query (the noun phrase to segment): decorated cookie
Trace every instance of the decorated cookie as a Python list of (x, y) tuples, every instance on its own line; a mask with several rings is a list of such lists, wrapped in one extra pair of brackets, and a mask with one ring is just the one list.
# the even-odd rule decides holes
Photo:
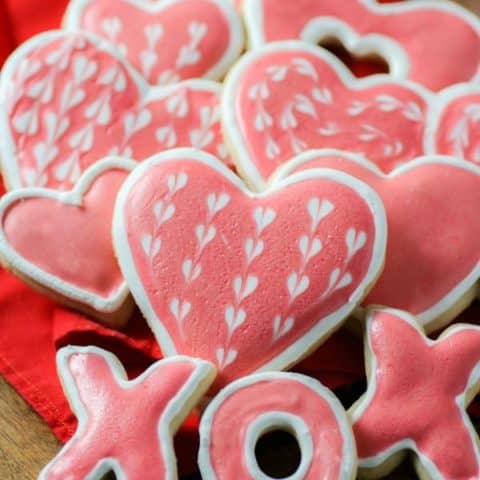
[(100, 158), (110, 155), (122, 155), (140, 160), (162, 150), (180, 146), (193, 146), (226, 157), (219, 122), (217, 105), (219, 85), (205, 80), (192, 80), (169, 87), (151, 87), (130, 67), (124, 62), (110, 45), (90, 34), (57, 31), (43, 34), (33, 38), (17, 50), (3, 68), (0, 81), (0, 93), (6, 102), (0, 113), (1, 138), (0, 149), (4, 177), (8, 187), (12, 189), (24, 186), (38, 186), (67, 190), (71, 188), (85, 169)]
[(166, 355), (184, 354), (207, 359), (217, 365), (219, 372), (218, 387), (256, 370), (279, 370), (292, 364), (305, 355), (335, 330), (362, 299), (382, 268), (386, 237), (383, 205), (373, 191), (364, 184), (339, 172), (326, 171), (304, 172), (277, 183), (261, 195), (252, 194), (233, 173), (214, 157), (191, 149), (178, 149), (149, 159), (132, 172), (119, 194), (114, 215), (114, 243), (123, 273), (138, 304)]
[(432, 153), (438, 153), (450, 155), (465, 159), (476, 164), (480, 164), (480, 87), (473, 85), (460, 85), (446, 90), (439, 95), (430, 113), (427, 143), (427, 150)]
[[(420, 158), (396, 169), (386, 176), (375, 165), (356, 155), (330, 150), (304, 153), (294, 161), (285, 165), (278, 173), (282, 178), (292, 172), (313, 168), (331, 168), (338, 169), (365, 182), (378, 193), (386, 208), (388, 227), (387, 252), (384, 269), (380, 278), (364, 301), (364, 305), (381, 305), (402, 309), (416, 315), (425, 328), (430, 332), (447, 324), (472, 302), (476, 295), (478, 280), (480, 276), (480, 247), (477, 239), (480, 238), (480, 220), (477, 209), (480, 204), (480, 168), (453, 158), (435, 156)], [(455, 192), (453, 196), (445, 192)]]
[(344, 2), (336, 0), (305, 0), (298, 2), (271, 0), (242, 0), (251, 47), (257, 47), (267, 42), (300, 39), (317, 44), (323, 41), (339, 41), (353, 54), (361, 57), (371, 55), (379, 56), (386, 60), (393, 75), (400, 79), (410, 79), (436, 91), (458, 83), (478, 80), (480, 63), (480, 23), (477, 17), (454, 3), (431, 0), (416, 2), (402, 2), (380, 4), (375, 0), (349, 0), (347, 9)]
[(73, 190), (66, 192), (31, 187), (10, 192), (0, 200), (0, 257), (5, 267), (38, 289), (64, 304), (78, 309), (95, 317), (110, 326), (119, 327), (127, 321), (133, 309), (133, 304), (114, 254), (111, 236), (112, 217), (115, 200), (120, 187), (136, 163), (130, 160), (106, 159), (89, 168), (81, 177)]
[(420, 478), (437, 480), (452, 479), (475, 479), (480, 477), (480, 456), (476, 432), (467, 415), (465, 409), (480, 389), (480, 327), (463, 324), (458, 324), (444, 332), (437, 341), (432, 341), (425, 336), (413, 317), (399, 310), (373, 310), (367, 318), (365, 347), (368, 382), (368, 392), (350, 409), (354, 432), (357, 442), (360, 472), (369, 478), (377, 478), (389, 474), (402, 460), (409, 449), (416, 453), (415, 462)]
[(208, 388), (215, 377), (215, 369), (208, 362), (186, 357), (175, 357), (158, 361), (136, 379), (129, 381), (125, 371), (117, 358), (112, 354), (95, 347), (65, 347), (57, 353), (57, 366), (64, 390), (71, 407), (78, 419), (78, 429), (74, 436), (40, 474), (39, 480), (54, 480), (79, 479), (100, 480), (108, 471), (113, 471), (120, 480), (177, 480), (177, 468), (173, 444), (173, 436), (189, 413)]
[(243, 45), (243, 28), (238, 14), (229, 0), (162, 0), (154, 2), (147, 0), (72, 0), (65, 16), (64, 26), (70, 30), (83, 30), (92, 32), (111, 41), (138, 71), (152, 84), (167, 84), (190, 78), (206, 78), (214, 80), (221, 79), (242, 51)]
[(262, 190), (267, 179), (280, 165), (303, 151), (314, 148), (332, 147), (364, 154), (386, 172), (423, 154), (426, 110), (431, 96), (427, 91), (413, 84), (393, 80), (387, 76), (377, 76), (362, 80), (355, 79), (334, 56), (316, 47), (300, 42), (282, 42), (263, 47), (247, 54), (233, 69), (226, 82), (222, 108), (225, 133), (233, 150), (238, 169), (252, 187)]
[(199, 467), (203, 478), (211, 480), (230, 480), (236, 478), (244, 480), (267, 480), (271, 478), (262, 471), (256, 460), (255, 451), (256, 445), (264, 434), (274, 431), (287, 431), (295, 436), (301, 451), (301, 462), (295, 474), (288, 478), (292, 480), (354, 480), (357, 468), (356, 447), (348, 418), (341, 404), (331, 392), (314, 379), (301, 375), (289, 373), (261, 373), (238, 380), (221, 391), (209, 405), (202, 418), (200, 429)]

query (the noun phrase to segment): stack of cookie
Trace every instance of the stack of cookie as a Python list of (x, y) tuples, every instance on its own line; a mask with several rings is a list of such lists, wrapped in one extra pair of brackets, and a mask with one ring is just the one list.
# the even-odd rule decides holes
[[(480, 389), (480, 328), (463, 323), (446, 329), (475, 299), (479, 277), (480, 133), (480, 20), (453, 4), (430, 2), (384, 5), (368, 0), (307, 0), (292, 2), (273, 0), (71, 0), (62, 30), (44, 33), (25, 43), (7, 62), (1, 74), (2, 175), (10, 192), (0, 200), (0, 256), (7, 269), (58, 301), (114, 329), (124, 326), (138, 305), (166, 357), (131, 382), (114, 356), (95, 347), (67, 347), (58, 353), (59, 376), (80, 424), (76, 435), (40, 475), (41, 480), (98, 479), (112, 469), (119, 479), (174, 479), (177, 475), (172, 436), (192, 409), (202, 411), (199, 467), (204, 480), (270, 480), (257, 461), (254, 450), (264, 433), (286, 430), (296, 438), (302, 457), (292, 479), (334, 479), (379, 478), (392, 472), (410, 450), (421, 479), (480, 479), (480, 452), (475, 431), (464, 410)], [(283, 372), (308, 355), (345, 323), (364, 338), (368, 389), (347, 413), (331, 392), (311, 377)], [(320, 46), (337, 41), (355, 57), (382, 57), (390, 73), (357, 79), (338, 58)], [(435, 342), (425, 335), (442, 332)]]

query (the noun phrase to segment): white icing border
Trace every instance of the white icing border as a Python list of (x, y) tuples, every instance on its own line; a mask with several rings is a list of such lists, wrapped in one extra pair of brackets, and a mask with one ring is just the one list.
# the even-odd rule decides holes
[[(480, 183), (480, 167), (470, 162), (459, 160), (453, 157), (437, 155), (419, 157), (393, 170), (388, 174), (383, 172), (374, 164), (361, 155), (333, 149), (322, 149), (310, 151), (283, 165), (270, 177), (270, 183), (295, 172), (298, 168), (303, 167), (310, 162), (323, 158), (337, 157), (355, 163), (376, 175), (381, 179), (388, 180), (425, 165), (446, 165), (467, 171), (477, 175)], [(465, 295), (480, 279), (480, 263), (477, 262), (472, 271), (443, 298), (426, 310), (416, 314), (416, 318), (428, 332), (431, 324), (459, 302)], [(338, 171), (344, 171), (340, 167)]]
[(85, 171), (79, 179), (72, 191), (59, 191), (37, 187), (19, 189), (8, 193), (0, 199), (0, 255), (12, 269), (24, 275), (36, 283), (71, 300), (90, 307), (101, 313), (113, 313), (120, 309), (125, 302), (129, 295), (129, 289), (125, 282), (110, 296), (106, 298), (79, 287), (55, 275), (43, 270), (38, 266), (26, 259), (11, 246), (3, 228), (4, 221), (10, 207), (14, 204), (26, 198), (44, 198), (54, 200), (66, 205), (77, 206), (82, 206), (84, 196), (96, 180), (109, 170), (121, 170), (130, 171), (135, 168), (136, 162), (127, 159), (108, 157), (94, 164)]
[(153, 332), (164, 354), (168, 356), (177, 354), (175, 344), (161, 320), (156, 314), (136, 268), (126, 231), (124, 212), (130, 192), (139, 180), (152, 168), (164, 162), (175, 160), (185, 160), (192, 163), (197, 162), (210, 168), (223, 176), (234, 186), (250, 198), (260, 198), (295, 183), (314, 178), (322, 178), (340, 183), (350, 188), (362, 197), (371, 210), (375, 228), (375, 236), (369, 268), (361, 282), (345, 304), (336, 311), (322, 318), (306, 333), (287, 348), (279, 355), (260, 367), (257, 371), (281, 370), (295, 363), (303, 355), (320, 342), (323, 337), (341, 324), (364, 298), (370, 287), (379, 275), (383, 266), (386, 246), (386, 218), (383, 204), (376, 193), (367, 185), (352, 177), (338, 171), (326, 169), (301, 172), (277, 182), (274, 186), (261, 193), (255, 193), (247, 189), (245, 185), (235, 174), (216, 158), (208, 153), (188, 148), (165, 151), (141, 163), (129, 176), (120, 190), (115, 207), (113, 223), (113, 242), (123, 275), (130, 287), (131, 292)]
[[(391, 63), (391, 58), (399, 62), (405, 61), (401, 57), (395, 58), (400, 47), (406, 53), (403, 48), (394, 40), (386, 36), (373, 34), (361, 36), (344, 22), (327, 16), (313, 17), (303, 28), (299, 40), (316, 43), (325, 36), (325, 31), (343, 36), (342, 30), (337, 30), (339, 23), (351, 31), (347, 37), (337, 36), (347, 48), (355, 44), (355, 37), (366, 38), (371, 37), (371, 45), (369, 41), (369, 52), (376, 53), (385, 58), (392, 68), (396, 63)], [(478, 17), (462, 6), (449, 1), (427, 0), (417, 0), (413, 2), (380, 4), (373, 0), (357, 0), (375, 15), (388, 15), (428, 9), (438, 10), (452, 15), (459, 18), (470, 25), (480, 38), (480, 21)], [(245, 19), (248, 41), (251, 48), (256, 48), (266, 43), (264, 31), (264, 11), (263, 0), (243, 0), (242, 10)], [(480, 70), (468, 81), (477, 83), (480, 79)], [(361, 54), (361, 50), (354, 48), (350, 52)], [(406, 66), (410, 66), (410, 60), (407, 56)]]
[(398, 80), (407, 80), (411, 69), (410, 60), (405, 50), (398, 42), (387, 36), (378, 34), (374, 34), (360, 35), (345, 22), (335, 17), (324, 16), (319, 18), (315, 18), (306, 25), (301, 36), (301, 40), (317, 45), (325, 39), (333, 38), (340, 41), (345, 48), (353, 55), (359, 57), (366, 57), (372, 55), (377, 55), (386, 61), (389, 67), (389, 75)]
[[(224, 0), (207, 0), (219, 8), (224, 15), (229, 27), (230, 37), (229, 43), (224, 54), (214, 66), (204, 74), (203, 78), (211, 80), (220, 80), (228, 71), (230, 67), (240, 55), (244, 46), (244, 31), (242, 23), (238, 13), (230, 1)], [(66, 10), (64, 18), (64, 29), (71, 31), (86, 30), (82, 28), (81, 21), (83, 11), (97, 0), (71, 0)], [(151, 14), (158, 14), (163, 10), (175, 4), (182, 2), (184, 0), (162, 0), (153, 2), (150, 0), (120, 0), (125, 3)], [(100, 36), (100, 32), (91, 32), (94, 33)]]
[[(466, 324), (457, 324), (448, 328), (435, 340), (429, 339), (414, 317), (408, 313), (400, 310), (385, 308), (387, 309), (371, 309), (367, 317), (365, 329), (366, 335), (365, 348), (369, 350), (365, 352), (365, 358), (371, 358), (366, 366), (367, 370), (368, 385), (366, 393), (351, 408), (348, 412), (353, 424), (359, 419), (370, 405), (376, 392), (376, 373), (378, 362), (371, 344), (371, 324), (375, 315), (385, 313), (398, 317), (398, 321), (403, 321), (416, 329), (423, 338), (426, 345), (431, 346), (446, 339), (451, 335), (463, 330), (477, 330), (480, 334), (480, 327)], [(373, 470), (379, 467), (394, 455), (406, 450), (414, 452), (421, 466), (428, 474), (432, 480), (444, 480), (444, 476), (440, 473), (433, 462), (420, 452), (414, 440), (410, 438), (398, 442), (376, 456), (365, 458), (359, 458), (359, 469)], [(480, 452), (477, 442), (477, 435), (474, 427), (469, 419), (466, 411), (467, 405), (466, 392), (480, 382), (480, 361), (473, 369), (465, 391), (456, 397), (456, 401), (467, 429), (470, 435), (477, 457), (477, 461), (480, 466)], [(477, 385), (477, 391), (480, 390), (480, 385)]]
[[(344, 441), (341, 475), (338, 480), (352, 480), (355, 476), (357, 469), (357, 454), (355, 441), (349, 420), (342, 405), (332, 392), (322, 385), (319, 381), (301, 374), (281, 372), (281, 373), (266, 372), (241, 378), (221, 390), (208, 406), (202, 417), (200, 425), (200, 449), (198, 455), (198, 462), (202, 478), (213, 480), (217, 479), (212, 464), (210, 454), (211, 431), (215, 415), (225, 401), (238, 391), (263, 382), (274, 382), (278, 380), (288, 380), (297, 382), (310, 389), (317, 394), (328, 404), (338, 423)], [(248, 426), (244, 452), (234, 452), (242, 455), (246, 462), (247, 467), (255, 480), (272, 480), (270, 476), (265, 475), (258, 466), (255, 455), (255, 444), (259, 437), (267, 431), (286, 426), (293, 428), (302, 453), (301, 463), (298, 470), (286, 480), (301, 480), (310, 467), (313, 458), (311, 433), (302, 418), (284, 411), (273, 411), (270, 413), (261, 415)]]
[(0, 160), (3, 174), (10, 190), (21, 188), (23, 184), (16, 159), (17, 155), (17, 149), (9, 126), (10, 120), (5, 104), (8, 97), (8, 86), (13, 80), (14, 75), (20, 62), (38, 49), (46, 46), (50, 43), (75, 36), (79, 36), (99, 50), (111, 56), (124, 68), (131, 77), (138, 89), (140, 102), (145, 106), (154, 101), (160, 101), (178, 89), (187, 88), (192, 91), (212, 92), (220, 96), (221, 84), (203, 79), (186, 80), (169, 86), (161, 87), (151, 86), (129, 63), (125, 61), (114, 46), (99, 37), (87, 32), (71, 32), (60, 30), (52, 30), (33, 37), (15, 50), (5, 63), (0, 73)]
[(339, 78), (340, 82), (350, 90), (355, 91), (384, 85), (397, 86), (410, 90), (423, 99), (429, 108), (434, 98), (434, 94), (425, 88), (412, 82), (403, 80), (396, 80), (387, 75), (378, 75), (367, 77), (363, 79), (357, 79), (336, 57), (325, 50), (300, 41), (287, 41), (273, 43), (249, 52), (233, 67), (226, 79), (221, 100), (222, 122), (227, 142), (232, 145), (232, 154), (237, 165), (249, 184), (257, 190), (265, 189), (267, 180), (261, 175), (251, 157), (248, 146), (245, 142), (237, 117), (235, 106), (238, 99), (237, 90), (243, 79), (245, 71), (250, 68), (251, 64), (264, 56), (281, 52), (313, 55), (321, 61), (327, 63)]
[(308, 472), (313, 460), (313, 445), (311, 433), (306, 423), (299, 417), (289, 413), (278, 411), (274, 411), (258, 416), (247, 428), (244, 447), (245, 458), (249, 474), (256, 480), (271, 480), (271, 478), (262, 471), (257, 462), (254, 454), (255, 446), (261, 437), (267, 432), (278, 429), (292, 431), (298, 443), (301, 454), (301, 459), (300, 464), (295, 473), (288, 477), (288, 480), (302, 480)]
[[(57, 352), (57, 369), (67, 399), (78, 420), (78, 427), (70, 442), (74, 442), (81, 437), (88, 423), (88, 416), (84, 405), (75, 384), (75, 380), (68, 367), (69, 358), (73, 355), (79, 355), (94, 354), (102, 357), (108, 364), (118, 385), (125, 390), (135, 387), (151, 374), (160, 366), (182, 362), (190, 362), (196, 365), (195, 369), (188, 380), (169, 402), (161, 417), (157, 420), (159, 447), (166, 462), (166, 473), (165, 480), (177, 480), (177, 469), (176, 458), (173, 445), (173, 436), (190, 411), (207, 390), (215, 378), (215, 367), (207, 361), (184, 356), (178, 356), (157, 361), (139, 376), (132, 380), (128, 380), (127, 374), (122, 364), (116, 356), (107, 351), (94, 346), (84, 347), (67, 346)], [(96, 464), (93, 471), (88, 474), (86, 480), (99, 480), (112, 469), (118, 480), (129, 480), (117, 459), (109, 457)], [(41, 470), (38, 480), (48, 480), (48, 469), (55, 464), (56, 457)], [(57, 456), (69, 447), (68, 442)]]

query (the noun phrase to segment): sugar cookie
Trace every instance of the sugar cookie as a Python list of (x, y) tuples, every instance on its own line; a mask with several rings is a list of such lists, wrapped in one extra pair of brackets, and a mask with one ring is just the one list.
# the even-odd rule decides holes
[[(480, 168), (466, 162), (449, 157), (431, 156), (417, 159), (394, 170), (387, 175), (382, 173), (376, 166), (359, 156), (333, 150), (321, 150), (303, 154), (294, 161), (285, 165), (278, 173), (283, 177), (294, 172), (310, 168), (331, 168), (338, 169), (365, 182), (378, 193), (386, 209), (388, 228), (387, 252), (384, 271), (370, 293), (364, 301), (363, 305), (381, 305), (405, 310), (415, 315), (427, 331), (433, 331), (446, 325), (473, 301), (477, 293), (477, 284), (480, 277), (480, 248), (477, 240), (480, 236), (480, 220), (477, 209), (480, 202)], [(445, 194), (454, 191), (454, 196)]]
[(255, 446), (262, 435), (270, 431), (283, 430), (292, 433), (297, 439), (301, 452), (301, 462), (296, 472), (288, 478), (292, 480), (354, 480), (357, 468), (356, 447), (348, 418), (341, 404), (331, 392), (314, 379), (302, 375), (289, 373), (263, 373), (240, 379), (228, 386), (215, 397), (204, 413), (200, 427), (201, 445), (199, 455), (199, 466), (203, 478), (211, 480), (230, 480), (236, 478), (256, 480), (267, 480), (271, 478), (262, 471), (255, 457)]
[(225, 133), (239, 171), (251, 187), (261, 191), (270, 175), (283, 163), (302, 152), (314, 148), (328, 147), (362, 153), (386, 172), (424, 153), (424, 135), (427, 109), (433, 94), (415, 84), (397, 81), (387, 76), (377, 76), (361, 80), (355, 79), (337, 59), (326, 51), (302, 42), (279, 42), (258, 49), (247, 54), (232, 70), (226, 81), (222, 104), (222, 119)]
[(435, 342), (427, 338), (412, 316), (401, 311), (388, 309), (372, 311), (367, 318), (365, 348), (368, 388), (366, 393), (350, 410), (358, 449), (360, 476), (364, 478), (378, 478), (388, 474), (401, 462), (408, 449), (416, 454), (415, 462), (420, 478), (437, 480), (452, 479), (472, 479), (480, 477), (480, 457), (477, 434), (466, 413), (465, 409), (480, 389), (480, 327), (458, 324), (449, 328)]
[(82, 30), (91, 32), (111, 41), (128, 60), (144, 77), (149, 83), (163, 85), (191, 78), (205, 78), (220, 81), (242, 51), (244, 41), (242, 23), (236, 10), (229, 0), (163, 0), (154, 2), (145, 0), (72, 0), (65, 14), (64, 27), (69, 30)]
[(66, 192), (58, 192), (50, 189), (34, 188), (20, 189), (9, 193), (0, 200), (0, 259), (6, 268), (36, 288), (64, 304), (84, 312), (113, 327), (121, 327), (128, 319), (134, 306), (114, 254), (111, 236), (112, 217), (115, 200), (120, 187), (136, 163), (130, 160), (110, 158), (99, 162), (84, 172), (73, 190)]
[(36, 36), (20, 47), (6, 62), (0, 77), (0, 94), (6, 101), (0, 112), (0, 124), (2, 139), (0, 150), (4, 179), (9, 189), (25, 186), (38, 186), (69, 190), (87, 167), (104, 156), (119, 155), (141, 160), (161, 150), (181, 146), (191, 146), (207, 150), (223, 158), (227, 158), (219, 123), (218, 104), (219, 85), (205, 80), (193, 80), (166, 87), (151, 87), (124, 61), (110, 44), (90, 34), (55, 31)]
[(118, 480), (177, 480), (177, 468), (173, 444), (173, 436), (189, 413), (214, 379), (215, 371), (212, 365), (205, 361), (184, 357), (175, 357), (158, 361), (136, 379), (128, 381), (124, 368), (113, 354), (95, 347), (65, 347), (57, 353), (57, 366), (64, 390), (72, 409), (78, 418), (79, 426), (74, 436), (54, 459), (40, 472), (39, 480), (65, 480), (69, 478), (99, 480), (108, 472), (113, 470)]
[(337, 171), (303, 172), (277, 183), (274, 187), (259, 195), (252, 194), (237, 176), (211, 155), (190, 149), (178, 149), (155, 156), (143, 163), (129, 176), (118, 197), (114, 215), (114, 243), (123, 273), (138, 304), (166, 355), (180, 353), (207, 359), (219, 367), (218, 387), (256, 370), (280, 370), (299, 360), (335, 330), (363, 298), (382, 268), (386, 237), (384, 209), (378, 197), (368, 186)]

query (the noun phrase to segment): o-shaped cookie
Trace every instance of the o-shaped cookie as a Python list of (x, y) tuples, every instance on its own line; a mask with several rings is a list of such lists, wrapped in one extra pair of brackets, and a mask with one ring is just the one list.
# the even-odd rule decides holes
[(315, 380), (301, 375), (289, 373), (263, 373), (249, 376), (232, 383), (218, 394), (210, 404), (203, 415), (200, 427), (201, 444), (199, 454), (199, 465), (202, 477), (212, 480), (250, 479), (255, 480), (272, 480), (258, 465), (255, 453), (256, 445), (263, 435), (276, 431), (285, 431), (296, 437), (301, 453), (301, 461), (296, 471), (288, 480), (311, 480), (321, 478), (325, 480), (349, 480), (354, 478), (357, 470), (357, 459), (355, 443), (349, 422), (343, 407), (332, 393)]

